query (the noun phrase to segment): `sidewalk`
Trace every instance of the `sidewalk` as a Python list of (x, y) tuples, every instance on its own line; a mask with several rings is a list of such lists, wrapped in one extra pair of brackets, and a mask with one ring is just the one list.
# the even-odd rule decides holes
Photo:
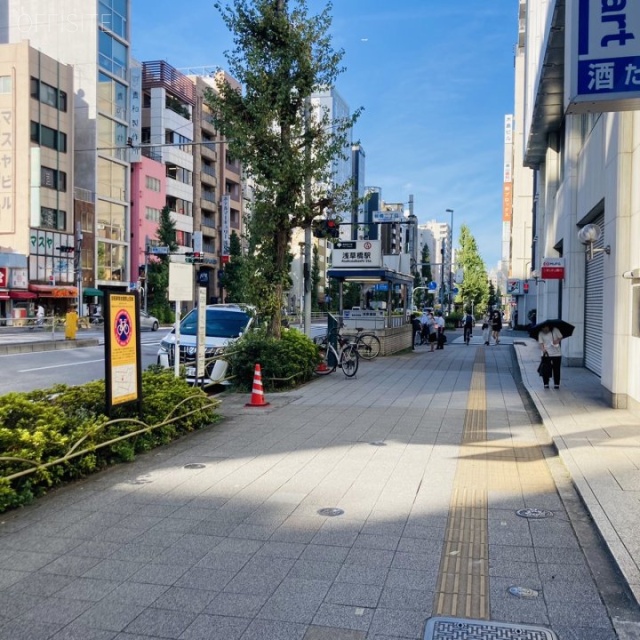
[[(450, 332), (446, 349), (429, 354), (428, 347), (362, 363), (355, 379), (346, 379), (340, 371), (288, 393), (268, 394), (269, 408), (246, 408), (247, 394), (224, 396), (219, 424), (48, 495), (30, 507), (0, 516), (0, 640), (360, 640), (423, 640), (425, 619), (438, 615), (436, 593), (458, 593), (467, 574), (487, 581), (490, 590), (473, 581), (472, 606), (490, 602), (490, 619), (552, 627), (560, 640), (613, 640), (616, 635), (538, 445), (538, 433), (524, 409), (514, 374), (513, 343), (525, 384), (609, 548), (638, 599), (640, 420), (630, 412), (613, 411), (598, 401), (599, 380), (584, 369), (563, 368), (562, 390), (543, 390), (536, 372), (538, 352), (533, 340), (505, 330), (499, 346), (463, 345), (461, 332)], [(524, 520), (515, 511), (524, 509), (549, 509), (556, 515), (548, 520)], [(539, 598), (515, 597), (507, 591), (514, 585), (539, 592)], [(487, 548), (469, 563), (465, 543)], [(637, 623), (625, 638), (640, 638)], [(460, 527), (451, 515), (459, 505)]]
[(626, 579), (636, 599), (640, 602), (640, 415), (634, 411), (609, 408), (601, 398), (601, 387), (599, 377), (584, 368), (562, 367), (561, 390), (544, 389), (536, 370), (541, 356), (537, 343), (528, 338), (516, 339), (515, 348), (524, 383), (544, 422), (571, 477), (599, 530)]

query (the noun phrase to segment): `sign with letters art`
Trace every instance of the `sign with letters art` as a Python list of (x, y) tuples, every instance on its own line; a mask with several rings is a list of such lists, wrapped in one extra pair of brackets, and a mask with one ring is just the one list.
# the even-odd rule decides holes
[(569, 49), (566, 56), (568, 86), (566, 91), (568, 112), (575, 113), (633, 110), (640, 108), (640, 3), (635, 0), (569, 0), (566, 7), (567, 42)]

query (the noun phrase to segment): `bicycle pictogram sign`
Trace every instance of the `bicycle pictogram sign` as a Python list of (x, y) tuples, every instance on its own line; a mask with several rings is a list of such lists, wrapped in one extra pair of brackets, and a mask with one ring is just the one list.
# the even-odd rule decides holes
[(114, 332), (117, 343), (121, 346), (126, 346), (129, 342), (133, 333), (132, 329), (133, 323), (130, 315), (126, 310), (122, 309), (115, 314), (114, 328)]

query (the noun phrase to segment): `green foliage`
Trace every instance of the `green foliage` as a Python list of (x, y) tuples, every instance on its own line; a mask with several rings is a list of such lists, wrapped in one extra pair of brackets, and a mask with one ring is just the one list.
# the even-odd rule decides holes
[(234, 0), (228, 4), (221, 2), (214, 3), (233, 37), (234, 50), (226, 53), (229, 71), (244, 89), (239, 92), (233, 82), (223, 80), (218, 86), (218, 92), (208, 91), (206, 99), (213, 113), (214, 125), (229, 142), (229, 153), (242, 164), (243, 169), (255, 184), (254, 201), (247, 225), (249, 242), (251, 299), (263, 316), (269, 318), (268, 332), (276, 338), (280, 336), (283, 294), (289, 287), (290, 245), (294, 228), (309, 228), (314, 219), (330, 212), (350, 209), (351, 183), (335, 184), (332, 167), (336, 159), (350, 157), (351, 131), (359, 113), (346, 117), (331, 116), (326, 108), (310, 108), (310, 98), (314, 93), (334, 86), (341, 71), (342, 52), (331, 49), (329, 4), (319, 15), (310, 15), (305, 0)]
[(251, 295), (251, 288), (249, 280), (249, 264), (246, 258), (243, 254), (240, 239), (236, 232), (233, 230), (230, 237), (229, 250), (230, 261), (224, 266), (224, 283), (225, 297), (228, 302), (244, 303), (253, 302)]
[(451, 329), (455, 328), (459, 326), (463, 318), (464, 313), (456, 312), (451, 312), (445, 319), (445, 327)]
[(430, 261), (430, 255), (429, 246), (425, 244), (422, 250), (421, 261), (422, 265), (420, 269), (421, 275), (425, 283), (427, 283), (433, 280)]
[[(155, 367), (143, 373), (142, 388), (143, 398), (141, 419), (137, 414), (136, 405), (130, 404), (115, 407), (111, 421), (105, 413), (105, 381), (96, 381), (75, 387), (57, 385), (52, 388), (25, 393), (13, 393), (0, 397), (0, 450), (3, 457), (20, 458), (41, 465), (66, 456), (76, 444), (74, 451), (89, 450), (79, 456), (9, 481), (5, 477), (30, 469), (29, 463), (13, 460), (0, 460), (0, 512), (25, 504), (63, 482), (92, 473), (109, 465), (134, 459), (136, 454), (166, 443), (188, 432), (202, 428), (217, 420), (214, 410), (205, 406), (209, 401), (202, 390), (190, 387), (184, 379), (174, 377), (171, 371)], [(101, 444), (148, 426), (160, 424), (157, 428), (101, 448), (94, 448)], [(162, 424), (173, 416), (179, 419), (167, 424)]]
[(319, 361), (317, 346), (304, 334), (294, 329), (283, 329), (280, 339), (273, 338), (263, 330), (250, 331), (234, 344), (233, 352), (228, 357), (234, 377), (234, 384), (239, 389), (247, 391), (251, 389), (256, 364), (260, 364), (264, 390), (271, 390), (294, 387), (311, 379), (316, 365)]
[(467, 226), (462, 224), (460, 231), (459, 242), (459, 249), (457, 253), (457, 258), (459, 265), (463, 272), (463, 282), (458, 285), (459, 291), (456, 297), (455, 302), (471, 306), (472, 301), (474, 308), (481, 309), (486, 306), (489, 296), (487, 272), (483, 261), (479, 254), (475, 240)]
[[(147, 270), (149, 303), (148, 305), (150, 313), (158, 318), (161, 323), (174, 322), (174, 313), (168, 300), (167, 296), (169, 281), (169, 255), (158, 255), (148, 262)], [(159, 246), (169, 246), (169, 253), (177, 250), (175, 222), (172, 220), (169, 207), (165, 206), (161, 211), (157, 235)]]

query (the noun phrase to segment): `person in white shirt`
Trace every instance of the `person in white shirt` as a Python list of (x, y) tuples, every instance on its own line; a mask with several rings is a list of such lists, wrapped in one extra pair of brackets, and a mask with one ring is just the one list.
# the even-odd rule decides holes
[(541, 329), (538, 335), (538, 342), (543, 355), (548, 355), (551, 363), (551, 372), (543, 370), (543, 378), (544, 388), (549, 388), (549, 383), (552, 372), (554, 383), (554, 388), (559, 390), (561, 370), (561, 345), (562, 335), (560, 330), (549, 325), (544, 325)]

